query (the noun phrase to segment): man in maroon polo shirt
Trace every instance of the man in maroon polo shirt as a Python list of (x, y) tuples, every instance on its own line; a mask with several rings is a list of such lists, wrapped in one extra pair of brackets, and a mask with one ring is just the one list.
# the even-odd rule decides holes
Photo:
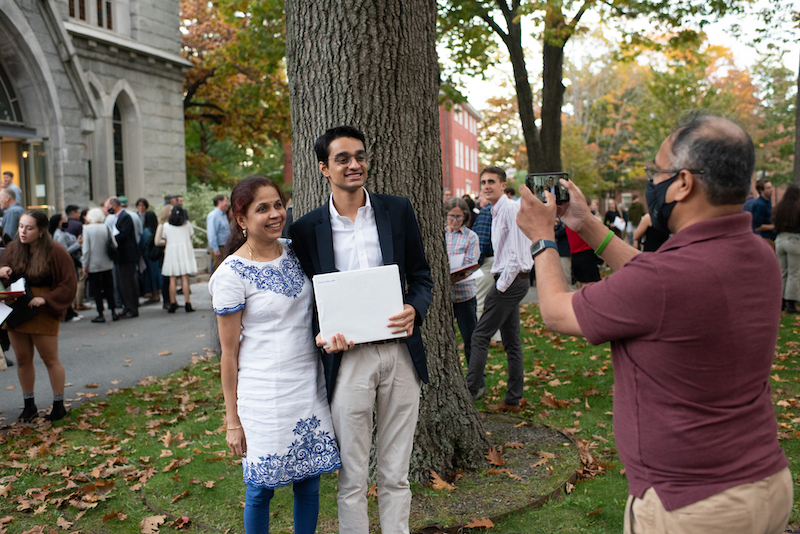
[[(572, 203), (558, 207), (550, 194), (545, 205), (524, 188), (518, 225), (534, 243), (536, 278), (542, 316), (549, 329), (571, 335), (582, 335), (594, 344), (611, 341), (615, 381), (614, 426), (616, 444), (629, 481), (629, 497), (625, 512), (625, 533), (783, 533), (792, 507), (792, 477), (776, 437), (777, 425), (770, 397), (769, 375), (779, 327), (781, 295), (781, 274), (772, 249), (751, 230), (751, 214), (741, 212), (755, 164), (752, 139), (734, 123), (717, 117), (700, 116), (677, 128), (662, 144), (654, 161), (646, 169), (648, 181), (646, 195), (653, 226), (675, 234), (655, 253), (640, 253), (612, 234), (591, 215), (581, 191), (568, 181)], [(563, 218), (616, 272), (601, 281), (570, 294), (556, 250), (548, 250), (557, 209)]]

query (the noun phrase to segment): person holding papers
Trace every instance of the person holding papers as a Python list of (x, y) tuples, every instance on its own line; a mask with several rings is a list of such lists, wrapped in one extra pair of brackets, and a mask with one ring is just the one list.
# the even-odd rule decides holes
[[(523, 410), (522, 402), (524, 383), (523, 353), (520, 335), (519, 304), (529, 291), (529, 275), (532, 267), (531, 242), (516, 225), (516, 216), (521, 206), (518, 202), (510, 201), (504, 193), (507, 173), (496, 165), (484, 168), (480, 176), (481, 192), (491, 205), (492, 223), (491, 233), (492, 245), (495, 256), (491, 271), (495, 282), (487, 294), (483, 313), (473, 333), (472, 346), (473, 351), (466, 378), (469, 390), (475, 400), (486, 394), (484, 374), (491, 337), (500, 329), (508, 366), (508, 378), (505, 399), (497, 404), (488, 406), (490, 410), (518, 413)], [(552, 241), (548, 246), (557, 247)]]
[(242, 457), (243, 479), (246, 485), (244, 521), (246, 534), (269, 532), (269, 506), (275, 487), (294, 484), (294, 533), (311, 534), (317, 529), (320, 475), (334, 471), (341, 466), (325, 392), (322, 366), (311, 330), (312, 312), (312, 289), (289, 242), (280, 238), (286, 218), (283, 193), (272, 181), (261, 177), (250, 177), (239, 183), (230, 196), (235, 223), (225, 249), (225, 258), (208, 283), (217, 320), (221, 347), (221, 376), (226, 412), (226, 441), (232, 453)]
[[(445, 233), (448, 255), (451, 259), (451, 272), (456, 268), (477, 265), (480, 252), (478, 235), (464, 226), (464, 221), (468, 220), (470, 211), (465, 201), (460, 198), (451, 198), (444, 205), (447, 220)], [(450, 274), (453, 293), (453, 310), (464, 344), (464, 349), (467, 365), (469, 365), (471, 350), (471, 337), (477, 323), (477, 281), (473, 279), (466, 279), (473, 270), (464, 270)], [(458, 266), (453, 264), (453, 257), (461, 260)]]
[[(306, 274), (311, 277), (317, 274), (365, 269), (394, 264), (399, 267), (400, 287), (405, 288), (403, 312), (385, 319), (393, 333), (406, 332), (407, 337), (352, 346), (343, 332), (329, 340), (317, 339), (318, 346), (325, 346), (333, 358), (324, 358), (333, 422), (342, 455), (342, 466), (338, 480), (338, 505), (339, 531), (351, 534), (367, 534), (369, 530), (367, 506), (367, 482), (373, 422), (373, 406), (377, 403), (377, 490), (383, 534), (407, 533), (411, 499), (408, 471), (418, 413), (421, 382), (428, 381), (426, 357), (419, 328), (432, 299), (433, 283), (425, 256), (420, 232), (410, 201), (406, 198), (366, 192), (364, 188), (369, 167), (364, 133), (353, 127), (339, 126), (327, 130), (313, 145), (320, 170), (333, 189), (329, 201), (296, 221), (290, 228), (294, 248)], [(340, 351), (348, 349), (344, 358)]]
[[(20, 216), (17, 235), (8, 245), (0, 259), (0, 278), (6, 288), (23, 277), (33, 296), (27, 304), (28, 308), (38, 308), (38, 313), (12, 328), (7, 323), (3, 326), (8, 332), (10, 341), (17, 360), (17, 371), (24, 399), (24, 408), (17, 420), (24, 422), (32, 421), (39, 414), (34, 399), (35, 372), (33, 360), (35, 347), (47, 368), (54, 398), (52, 410), (45, 418), (49, 421), (59, 420), (68, 415), (64, 403), (65, 371), (58, 354), (59, 322), (63, 320), (74, 298), (77, 288), (77, 278), (72, 258), (63, 245), (53, 241), (48, 229), (49, 223), (47, 215), (42, 210), (31, 210)], [(5, 300), (6, 305), (12, 305), (11, 300)]]

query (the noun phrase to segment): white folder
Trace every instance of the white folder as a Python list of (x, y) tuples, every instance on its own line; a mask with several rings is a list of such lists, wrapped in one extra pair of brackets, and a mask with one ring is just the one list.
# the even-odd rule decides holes
[(337, 332), (356, 344), (406, 337), (405, 331), (393, 335), (388, 325), (389, 318), (402, 312), (404, 306), (398, 266), (394, 264), (380, 267), (315, 275), (312, 279), (322, 339), (329, 341)]

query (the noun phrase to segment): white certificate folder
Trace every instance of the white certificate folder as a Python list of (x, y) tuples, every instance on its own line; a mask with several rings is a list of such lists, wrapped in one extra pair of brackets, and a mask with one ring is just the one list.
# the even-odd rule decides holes
[(390, 317), (402, 312), (404, 306), (398, 266), (393, 264), (380, 267), (315, 275), (313, 281), (321, 335), (324, 340), (329, 341), (334, 334), (340, 333), (348, 340), (357, 344), (396, 338), (406, 337), (405, 331), (393, 335), (388, 325)]

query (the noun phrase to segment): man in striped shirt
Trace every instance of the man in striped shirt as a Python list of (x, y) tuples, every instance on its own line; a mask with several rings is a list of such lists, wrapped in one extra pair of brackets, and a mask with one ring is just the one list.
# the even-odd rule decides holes
[(491, 336), (500, 329), (508, 365), (508, 379), (505, 400), (488, 408), (517, 413), (523, 411), (520, 402), (523, 394), (524, 376), (522, 347), (520, 337), (519, 304), (529, 290), (529, 276), (533, 263), (530, 251), (532, 242), (521, 232), (516, 223), (516, 217), (520, 207), (519, 203), (509, 200), (504, 193), (506, 174), (500, 167), (490, 166), (483, 170), (480, 177), (481, 191), (491, 205), (492, 223), (491, 233), (494, 256), (494, 263), (491, 270), (495, 283), (486, 296), (483, 313), (472, 336), (472, 353), (467, 375), (467, 384), (474, 399), (485, 395), (485, 389), (482, 385), (484, 368), (486, 363)]

